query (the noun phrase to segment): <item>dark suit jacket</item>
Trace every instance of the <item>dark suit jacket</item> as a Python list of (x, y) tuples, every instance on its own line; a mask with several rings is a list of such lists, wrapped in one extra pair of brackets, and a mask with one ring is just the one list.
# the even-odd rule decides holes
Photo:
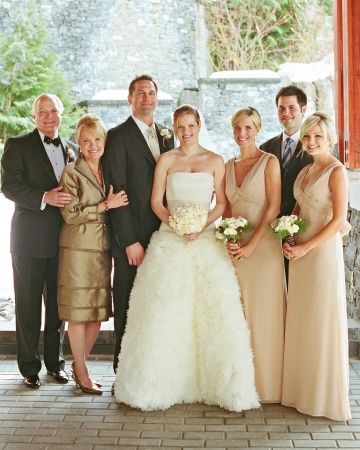
[(313, 162), (313, 158), (305, 152), (301, 153), (301, 142), (299, 142), (285, 172), (282, 166), (282, 143), (283, 135), (281, 134), (268, 140), (260, 146), (261, 149), (276, 156), (279, 161), (281, 169), (282, 187), (281, 208), (279, 216), (291, 214), (295, 205), (295, 200), (293, 192), (293, 186), (299, 172), (307, 165)]
[[(111, 183), (115, 193), (124, 188), (128, 196), (129, 205), (111, 210), (112, 236), (112, 251), (114, 256), (119, 256), (125, 247), (138, 241), (146, 248), (153, 232), (159, 228), (160, 222), (151, 209), (150, 204), (154, 173), (156, 162), (142, 133), (131, 116), (124, 122), (108, 132), (105, 150), (102, 162), (107, 189)], [(165, 139), (160, 134), (161, 127), (156, 125), (161, 154), (173, 148), (173, 139)]]
[[(1, 163), (2, 167), (1, 185), (2, 193), (9, 199), (15, 202), (15, 209), (12, 220), (10, 245), (12, 253), (20, 256), (40, 258), (48, 258), (56, 256), (58, 248), (58, 238), (62, 220), (59, 208), (47, 205), (44, 210), (40, 210), (41, 202), (44, 192), (52, 189), (59, 184), (57, 180), (51, 163), (37, 129), (27, 134), (7, 139)], [(76, 154), (77, 147), (72, 142), (61, 140), (65, 163), (66, 161), (65, 147), (70, 146)]]

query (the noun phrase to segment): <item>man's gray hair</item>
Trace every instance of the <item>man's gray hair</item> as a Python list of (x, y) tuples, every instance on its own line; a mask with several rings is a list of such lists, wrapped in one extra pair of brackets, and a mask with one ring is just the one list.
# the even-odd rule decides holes
[(52, 100), (56, 106), (58, 110), (58, 111), (62, 116), (64, 109), (63, 105), (60, 99), (57, 95), (48, 93), (43, 93), (38, 96), (34, 101), (32, 105), (32, 116), (34, 117), (37, 111), (39, 101), (44, 98), (48, 98)]

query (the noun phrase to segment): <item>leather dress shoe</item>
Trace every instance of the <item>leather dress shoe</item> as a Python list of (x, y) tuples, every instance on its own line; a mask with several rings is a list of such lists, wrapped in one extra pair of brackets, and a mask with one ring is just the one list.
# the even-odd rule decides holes
[(56, 382), (63, 384), (64, 384), (68, 383), (69, 379), (69, 378), (66, 372), (65, 371), (60, 369), (61, 370), (51, 371), (47, 370), (48, 375), (52, 376)]
[(41, 384), (38, 375), (31, 375), (33, 376), (24, 377), (24, 379), (23, 381), (26, 386), (33, 389), (37, 389), (39, 388)]

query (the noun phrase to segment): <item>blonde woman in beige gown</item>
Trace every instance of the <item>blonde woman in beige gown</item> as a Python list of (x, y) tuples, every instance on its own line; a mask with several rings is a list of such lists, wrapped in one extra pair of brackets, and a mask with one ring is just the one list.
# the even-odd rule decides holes
[(342, 234), (349, 231), (350, 225), (346, 222), (348, 181), (345, 167), (332, 156), (329, 150), (337, 140), (330, 118), (322, 113), (316, 113), (306, 119), (301, 130), (301, 140), (305, 149), (314, 159), (314, 163), (306, 167), (299, 173), (294, 186), (294, 192), (297, 202), (294, 212), (304, 218), (308, 223), (308, 229), (302, 234), (296, 235), (296, 246), (283, 245), (285, 256), (290, 260), (289, 269), (289, 287), (285, 342), (283, 391), (282, 396), (282, 404), (296, 408), (300, 412), (315, 416), (324, 416), (334, 420), (344, 421), (351, 418), (348, 394), (348, 349), (345, 280), (342, 244)]
[(102, 394), (99, 384), (92, 380), (87, 370), (86, 361), (99, 332), (102, 321), (107, 321), (111, 313), (111, 268), (110, 239), (106, 215), (108, 210), (128, 204), (127, 195), (122, 191), (114, 195), (112, 188), (106, 197), (100, 159), (103, 154), (107, 131), (102, 121), (95, 115), (87, 114), (78, 121), (76, 132), (76, 140), (80, 147), (80, 154), (76, 162), (66, 165), (60, 182), (64, 191), (71, 195), (71, 202), (61, 210), (64, 221), (60, 234), (59, 243), (58, 290), (58, 309), (61, 320), (68, 321), (68, 334), (74, 361), (72, 368), (72, 377), (85, 393)]
[(280, 209), (281, 183), (280, 167), (277, 158), (258, 149), (255, 143), (256, 136), (261, 126), (260, 114), (254, 108), (245, 108), (236, 112), (232, 118), (234, 138), (240, 148), (240, 156), (229, 160), (226, 165), (226, 192), (228, 203), (227, 216), (241, 216), (247, 219), (252, 227), (251, 233), (245, 233), (239, 244), (228, 244), (228, 250), (233, 260), (239, 283), (247, 321), (250, 329), (254, 359), (256, 388), (262, 402), (276, 403), (281, 401), (283, 361), (284, 325), (286, 294), (284, 267), (281, 243), (269, 230), (271, 221), (276, 217)]

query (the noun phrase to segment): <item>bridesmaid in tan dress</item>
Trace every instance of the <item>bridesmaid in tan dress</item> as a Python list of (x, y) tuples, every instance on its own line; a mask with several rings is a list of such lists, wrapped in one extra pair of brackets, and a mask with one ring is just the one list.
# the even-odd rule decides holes
[(344, 421), (351, 418), (348, 394), (348, 347), (345, 282), (342, 243), (342, 235), (349, 231), (350, 225), (346, 222), (348, 181), (345, 167), (331, 155), (330, 149), (336, 141), (335, 131), (329, 117), (323, 113), (315, 113), (304, 121), (301, 131), (301, 139), (304, 148), (314, 159), (314, 163), (305, 168), (299, 173), (294, 186), (294, 192), (297, 203), (293, 212), (306, 220), (309, 225), (306, 232), (296, 236), (296, 244), (293, 248), (284, 243), (284, 252), (289, 261), (289, 286), (285, 344), (282, 404), (296, 408), (300, 412), (315, 416), (323, 416), (336, 420)]
[(228, 208), (225, 216), (245, 217), (252, 226), (252, 231), (242, 237), (240, 244), (228, 244), (228, 250), (234, 263), (241, 291), (245, 314), (251, 333), (251, 340), (254, 356), (256, 389), (262, 402), (276, 403), (281, 401), (283, 361), (284, 324), (286, 293), (284, 267), (281, 243), (269, 230), (269, 225), (279, 212), (280, 208), (281, 188), (280, 166), (276, 157), (257, 148), (255, 142), (256, 136), (261, 127), (261, 119), (259, 113), (253, 108), (245, 108), (236, 112), (232, 118), (234, 138), (240, 149), (240, 155), (228, 161), (226, 165), (226, 193), (228, 201)]

